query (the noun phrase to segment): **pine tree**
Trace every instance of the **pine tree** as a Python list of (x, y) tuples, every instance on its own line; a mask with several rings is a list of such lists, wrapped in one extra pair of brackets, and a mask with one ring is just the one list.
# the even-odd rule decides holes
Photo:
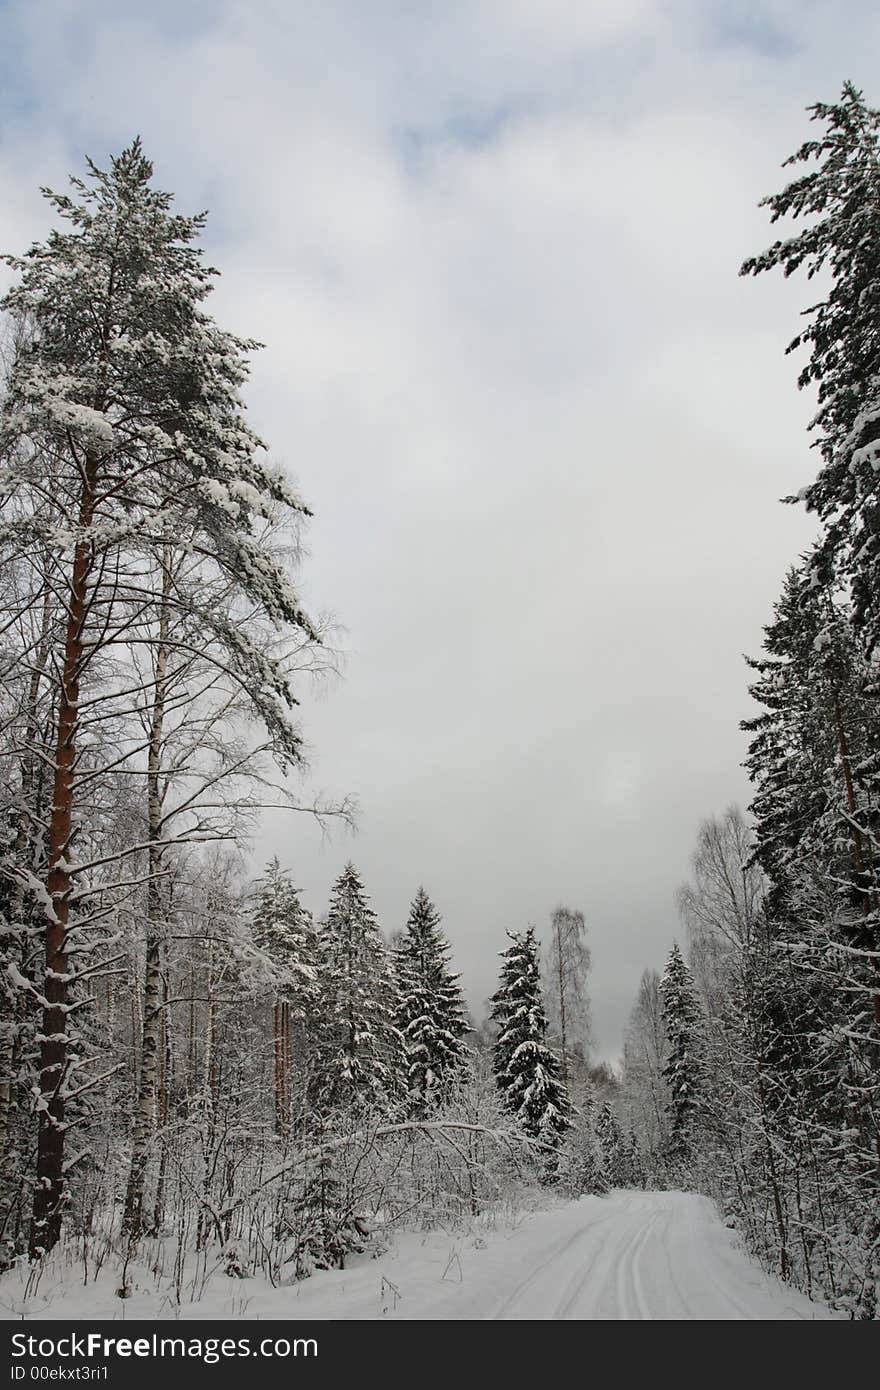
[(703, 1075), (701, 1012), (691, 974), (676, 942), (671, 950), (661, 981), (664, 1024), (669, 1044), (669, 1053), (664, 1069), (669, 1098), (668, 1150), (671, 1162), (675, 1165), (685, 1163), (692, 1157), (695, 1134), (695, 1122), (700, 1109)]
[(323, 1103), (331, 1105), (359, 1101), (376, 1104), (395, 1098), (403, 1087), (403, 1040), (393, 1021), (395, 994), (389, 961), (376, 919), (354, 864), (348, 863), (333, 887), (328, 913), (320, 931), (323, 1018), (315, 1079), (316, 1094)]
[(407, 1086), (411, 1101), (420, 1110), (448, 1097), (466, 1062), (467, 1050), (462, 1040), (468, 1028), (459, 977), (449, 971), (448, 960), (451, 950), (440, 929), (441, 917), (421, 886), (412, 904), (403, 937), (394, 955), (397, 990), (396, 1025), (404, 1039), (407, 1067)]
[[(46, 878), (41, 883), (24, 857), (12, 869), (43, 913), (45, 960), (38, 1087), (40, 1094), (31, 1250), (35, 1256), (56, 1244), (65, 1202), (67, 1107), (90, 1088), (70, 1019), (81, 955), (70, 935), (90, 928), (92, 920), (95, 865), (77, 860), (77, 838), (88, 814), (144, 745), (125, 726), (151, 708), (164, 676), (138, 673), (136, 651), (161, 649), (157, 579), (163, 553), (183, 547), (192, 560), (164, 598), (180, 620), (177, 648), (202, 652), (213, 642), (212, 661), (247, 698), (284, 766), (299, 762), (301, 739), (289, 713), (295, 702), (285, 661), (268, 658), (258, 634), (275, 624), (309, 642), (317, 639), (290, 582), (286, 561), (262, 538), (266, 519), (280, 512), (292, 518), (307, 511), (281, 474), (261, 459), (262, 443), (244, 422), (239, 392), (247, 374), (245, 355), (256, 345), (221, 331), (202, 309), (214, 273), (203, 265), (196, 245), (205, 218), (173, 215), (170, 196), (151, 187), (152, 169), (137, 140), (104, 171), (89, 163), (87, 180), (73, 179), (73, 196), (46, 193), (68, 230), (54, 232), (22, 258), (6, 258), (20, 278), (1, 304), (20, 332), (0, 411), (0, 500), (4, 564), (39, 557), (32, 574), (47, 592), (45, 683), (54, 695)], [(150, 942), (140, 1096), (152, 1095), (158, 1055), (161, 974), (155, 933)], [(103, 730), (105, 744), (84, 743), (83, 708)], [(155, 820), (149, 826), (151, 881), (159, 877)], [(216, 578), (227, 588), (227, 602), (215, 604)], [(23, 612), (40, 600), (39, 591), (23, 595)]]
[(522, 933), (508, 933), (511, 944), (502, 954), (502, 967), (499, 988), (492, 997), (491, 1018), (499, 1030), (493, 1049), (493, 1065), (497, 1084), (507, 1107), (517, 1118), (526, 1132), (546, 1145), (556, 1146), (570, 1123), (570, 1103), (568, 1094), (560, 1079), (557, 1060), (545, 1043), (546, 1021), (542, 999), (538, 947), (533, 927)]

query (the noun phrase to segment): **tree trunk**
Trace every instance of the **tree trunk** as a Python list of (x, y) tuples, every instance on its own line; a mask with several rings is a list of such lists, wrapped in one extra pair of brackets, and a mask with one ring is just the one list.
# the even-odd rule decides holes
[(275, 1076), (274, 1096), (275, 1102), (275, 1128), (279, 1136), (283, 1138), (287, 1135), (289, 1127), (289, 1108), (288, 1081), (290, 1065), (289, 1005), (278, 999), (274, 1005), (273, 1014)]
[[(60, 1237), (64, 1187), (65, 1085), (70, 1064), (68, 942), (71, 876), (68, 857), (73, 833), (74, 781), (77, 751), (79, 689), (84, 650), (84, 633), (87, 611), (87, 589), (93, 562), (92, 542), (82, 538), (76, 544), (68, 601), (68, 611), (58, 704), (55, 768), (49, 831), (49, 870), (47, 889), (50, 902), (46, 906), (44, 1006), (40, 1047), (39, 1106), (36, 1178), (30, 1244), (31, 1258), (37, 1258), (52, 1249)], [(93, 450), (85, 455), (79, 521), (80, 529), (87, 530), (93, 521), (99, 459)]]
[(562, 1081), (564, 1086), (568, 1087), (568, 1072), (566, 1052), (566, 1027), (564, 973), (563, 945), (560, 925), (557, 923), (558, 982), (560, 1015), (561, 1050), (562, 1072)]
[[(865, 881), (867, 877), (862, 837), (855, 819), (857, 808), (851, 769), (851, 762), (839, 697), (835, 691), (834, 711), (842, 770), (844, 778), (854, 853), (854, 864), (862, 895), (862, 909), (866, 917), (873, 910), (875, 894)], [(880, 1035), (880, 962), (875, 957), (872, 968), (877, 982), (872, 997), (874, 1029)], [(869, 1109), (867, 1119), (868, 1132), (873, 1128), (873, 1138), (878, 1160), (880, 1163), (880, 1131)]]
[[(191, 953), (190, 958), (189, 983), (188, 1032), (187, 1045), (187, 1094), (190, 1098), (195, 1094), (197, 1087), (196, 1024), (196, 985), (195, 964)], [(194, 941), (190, 943), (190, 951), (192, 952)]]
[(216, 1052), (217, 1008), (215, 996), (214, 960), (213, 943), (211, 939), (206, 938), (206, 986), (207, 1010), (205, 1046), (203, 1064), (203, 1087), (206, 1100), (213, 1112), (217, 1098), (218, 1086), (218, 1074)]
[(168, 679), (169, 649), (168, 645), (170, 574), (167, 551), (163, 568), (162, 603), (154, 671), (153, 704), (150, 723), (147, 778), (148, 840), (147, 926), (140, 1072), (132, 1138), (132, 1153), (123, 1219), (123, 1229), (135, 1242), (143, 1230), (143, 1206), (146, 1171), (154, 1125), (159, 1066), (163, 984), (161, 966), (161, 944), (164, 926), (161, 872), (162, 856), (162, 760), (163, 730)]
[(844, 727), (839, 697), (835, 694), (834, 705), (834, 713), (841, 764), (845, 786), (847, 803), (850, 819), (850, 831), (853, 844), (855, 870), (860, 877), (865, 869), (862, 836), (855, 819), (857, 811), (857, 806), (851, 769), (851, 763), (848, 744)]
[[(161, 1023), (161, 1062), (157, 1103), (157, 1114), (160, 1127), (166, 1131), (170, 1115), (171, 1055), (171, 1035), (167, 1010), (168, 1000), (168, 987), (167, 976), (163, 971), (163, 989)], [(157, 1234), (161, 1228), (164, 1217), (165, 1188), (167, 1175), (168, 1143), (166, 1134), (162, 1143), (153, 1210), (152, 1231)]]
[[(25, 806), (36, 817), (42, 808), (37, 804), (42, 798), (35, 795), (36, 745), (39, 733), (39, 698), (49, 654), (52, 593), (50, 586), (45, 583), (40, 625), (40, 640), (36, 650), (28, 691), (25, 720), (24, 751), (21, 761), (20, 793), (22, 810), (13, 851), (15, 861), (34, 869), (34, 824), (24, 812)], [(25, 1015), (25, 999), (21, 991), (11, 986), (5, 992), (5, 1005), (0, 1023), (0, 1181), (7, 1181), (7, 1154), (13, 1122), (13, 1115), (18, 1103), (15, 1076), (20, 1048), (20, 1034)], [(23, 915), (25, 900), (24, 883), (14, 885), (10, 897), (9, 916), (12, 933), (10, 948), (17, 967), (27, 969), (18, 928), (26, 925)], [(44, 556), (44, 570), (49, 566)]]
[(283, 1058), (283, 1121), (285, 1137), (289, 1134), (290, 1126), (291, 1098), (290, 1093), (291, 1063), (291, 1044), (290, 1007), (288, 1002), (284, 1002), (282, 1006)]

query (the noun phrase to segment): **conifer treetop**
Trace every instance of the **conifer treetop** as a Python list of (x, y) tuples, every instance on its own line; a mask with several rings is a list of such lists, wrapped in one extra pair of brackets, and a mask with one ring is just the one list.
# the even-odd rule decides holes
[[(12, 555), (38, 547), (65, 563), (84, 542), (98, 555), (125, 556), (126, 595), (143, 594), (145, 564), (166, 546), (186, 551), (193, 563), (176, 573), (167, 601), (179, 617), (189, 615), (194, 637), (207, 653), (213, 641), (274, 739), (279, 760), (300, 763), (302, 740), (290, 714), (296, 702), (288, 671), (248, 634), (254, 623), (299, 632), (302, 643), (320, 643), (320, 636), (299, 601), (284, 551), (264, 541), (269, 526), (291, 526), (309, 511), (280, 469), (267, 461), (265, 444), (247, 423), (240, 389), (248, 376), (248, 355), (259, 344), (220, 329), (202, 306), (216, 276), (195, 243), (204, 228), (205, 214), (188, 217), (171, 212), (172, 196), (151, 186), (152, 167), (137, 139), (104, 170), (89, 161), (86, 177), (73, 179), (71, 194), (44, 193), (63, 224), (23, 255), (5, 258), (19, 276), (0, 306), (22, 330), (0, 409), (0, 540)], [(53, 459), (52, 492), (45, 490), (46, 458)], [(209, 601), (219, 583), (227, 601)], [(80, 503), (84, 477), (89, 495)]]

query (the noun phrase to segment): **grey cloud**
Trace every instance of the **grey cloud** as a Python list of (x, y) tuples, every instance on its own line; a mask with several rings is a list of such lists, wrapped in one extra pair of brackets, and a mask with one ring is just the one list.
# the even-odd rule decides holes
[(813, 532), (805, 516), (775, 500), (812, 476), (804, 427), (811, 412), (781, 351), (805, 299), (804, 286), (739, 281), (739, 260), (771, 237), (757, 199), (779, 182), (779, 162), (805, 134), (804, 105), (833, 95), (876, 46), (878, 18), (869, 4), (729, 6), (676, 5), (495, 2), (443, 6), (266, 4), (183, 7), (68, 2), (50, 27), (35, 6), (7, 6), (25, 95), (7, 115), (0, 167), (7, 245), (44, 231), (36, 182), (60, 182), (86, 151), (99, 159), (138, 130), (183, 208), (212, 207), (209, 252), (224, 272), (214, 306), (223, 321), (264, 341), (249, 396), (255, 420), (315, 508), (302, 584), (313, 606), (332, 609), (347, 627), (348, 678), (323, 697), (302, 692), (315, 781), (332, 792), (357, 791), (364, 811), (357, 841), (324, 845), (308, 824), (268, 823), (259, 854), (280, 853), (318, 910), (346, 856), (355, 857), (386, 927), (399, 926), (419, 881), (438, 900), (476, 1008), (491, 989), (504, 927), (544, 922), (559, 899), (586, 910), (593, 950), (595, 1018), (600, 1052), (613, 1056), (643, 965), (659, 965), (677, 928), (673, 901), (700, 817), (746, 795), (738, 720), (749, 712), (741, 653), (756, 650), (784, 569)]

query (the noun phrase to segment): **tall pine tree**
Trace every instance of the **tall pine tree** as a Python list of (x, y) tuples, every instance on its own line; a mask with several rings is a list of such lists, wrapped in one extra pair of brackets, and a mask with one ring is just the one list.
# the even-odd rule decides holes
[[(131, 772), (143, 743), (137, 736), (106, 738), (149, 706), (164, 677), (137, 677), (136, 651), (158, 653), (164, 639), (156, 624), (159, 557), (182, 546), (194, 562), (162, 600), (179, 617), (178, 649), (206, 651), (264, 724), (280, 761), (290, 767), (300, 759), (300, 737), (288, 714), (295, 702), (285, 662), (268, 659), (256, 634), (297, 630), (307, 643), (317, 638), (291, 585), (286, 560), (264, 540), (265, 520), (307, 510), (279, 471), (265, 463), (262, 443), (244, 421), (240, 391), (247, 375), (246, 354), (256, 345), (221, 331), (202, 308), (214, 278), (196, 244), (206, 219), (172, 214), (170, 195), (151, 187), (152, 169), (137, 140), (103, 171), (89, 162), (87, 179), (72, 179), (72, 195), (46, 194), (64, 226), (20, 258), (7, 258), (19, 278), (1, 304), (17, 331), (17, 346), (0, 407), (0, 538), (5, 564), (30, 563), (36, 589), (21, 596), (23, 615), (46, 599), (44, 684), (51, 687), (54, 728), (46, 740), (53, 781), (45, 838), (47, 861), (41, 882), (24, 856), (9, 871), (39, 905), (43, 920), (38, 1126), (31, 1253), (38, 1256), (57, 1242), (65, 1203), (67, 1109), (93, 1088), (72, 1019), (80, 1002), (76, 980), (96, 911), (93, 864), (78, 859), (83, 822), (121, 766)], [(158, 939), (153, 931), (148, 942), (149, 1022), (141, 1059), (145, 1083), (156, 1070), (159, 996)], [(152, 822), (148, 834), (152, 884), (158, 877), (162, 826)], [(227, 585), (225, 604), (212, 603), (213, 581)], [(87, 722), (102, 729), (101, 741), (87, 732)], [(138, 1086), (145, 1102), (153, 1087)]]

